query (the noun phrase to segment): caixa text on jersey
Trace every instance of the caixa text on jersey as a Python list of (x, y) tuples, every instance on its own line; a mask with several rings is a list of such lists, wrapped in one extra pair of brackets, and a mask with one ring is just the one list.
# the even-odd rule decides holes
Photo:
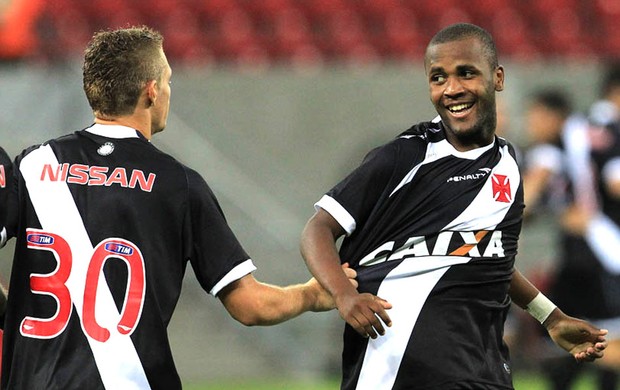
[(397, 246), (395, 241), (386, 242), (360, 260), (359, 266), (369, 266), (388, 261), (400, 260), (404, 258), (426, 256), (455, 256), (478, 257), (505, 257), (504, 246), (502, 239), (502, 231), (498, 230), (491, 231), (487, 230), (479, 231), (443, 231), (436, 235), (430, 236), (416, 236), (408, 238), (402, 245)]
[(91, 166), (83, 164), (74, 164), (64, 163), (58, 165), (44, 164), (42, 168), (40, 179), (42, 181), (61, 181), (70, 184), (75, 184), (93, 186), (110, 186), (117, 185), (121, 187), (134, 189), (134, 187), (146, 192), (151, 192), (155, 182), (156, 176), (153, 172), (147, 175), (144, 171), (137, 169), (128, 170), (123, 167), (119, 167)]

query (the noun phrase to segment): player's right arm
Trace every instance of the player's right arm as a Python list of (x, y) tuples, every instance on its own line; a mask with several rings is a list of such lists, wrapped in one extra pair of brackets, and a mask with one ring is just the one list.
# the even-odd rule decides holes
[(333, 297), (340, 316), (362, 336), (374, 338), (385, 333), (384, 324), (391, 327), (391, 320), (386, 310), (391, 308), (391, 304), (384, 300), (371, 294), (365, 293), (360, 294), (357, 290), (349, 281), (341, 267), (341, 263), (336, 244), (336, 240), (345, 233), (341, 225), (327, 212), (320, 208), (307, 223), (302, 234), (301, 243), (301, 252), (310, 271), (319, 282)]

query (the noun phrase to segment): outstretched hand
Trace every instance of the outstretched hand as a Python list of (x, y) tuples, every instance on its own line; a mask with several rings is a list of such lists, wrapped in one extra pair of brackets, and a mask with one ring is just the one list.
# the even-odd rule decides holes
[(600, 329), (585, 321), (568, 316), (556, 309), (549, 318), (545, 321), (544, 325), (552, 339), (557, 345), (571, 354), (579, 362), (590, 362), (603, 357), (607, 342), (605, 338), (608, 330)]

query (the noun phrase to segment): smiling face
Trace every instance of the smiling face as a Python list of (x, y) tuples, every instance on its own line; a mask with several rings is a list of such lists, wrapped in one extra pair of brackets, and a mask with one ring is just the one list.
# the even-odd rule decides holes
[(503, 68), (499, 66), (493, 68), (480, 41), (474, 37), (429, 45), (426, 53), (425, 68), (429, 84), (430, 98), (445, 126), (447, 140), (458, 150), (464, 151), (490, 144), (493, 140), (496, 124), (496, 113), (495, 92), (503, 90), (504, 76)]

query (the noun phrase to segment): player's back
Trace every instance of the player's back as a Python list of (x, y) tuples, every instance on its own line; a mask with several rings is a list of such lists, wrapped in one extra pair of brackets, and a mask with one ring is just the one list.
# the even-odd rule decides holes
[(2, 387), (7, 388), (47, 389), (152, 388), (173, 389), (181, 387), (166, 336), (166, 329), (179, 295), (187, 257), (188, 169), (168, 155), (159, 151), (135, 130), (122, 127), (94, 126), (25, 151), (17, 160), (19, 204), (20, 214), (16, 229), (16, 250), (10, 286), (9, 309), (6, 319)]

